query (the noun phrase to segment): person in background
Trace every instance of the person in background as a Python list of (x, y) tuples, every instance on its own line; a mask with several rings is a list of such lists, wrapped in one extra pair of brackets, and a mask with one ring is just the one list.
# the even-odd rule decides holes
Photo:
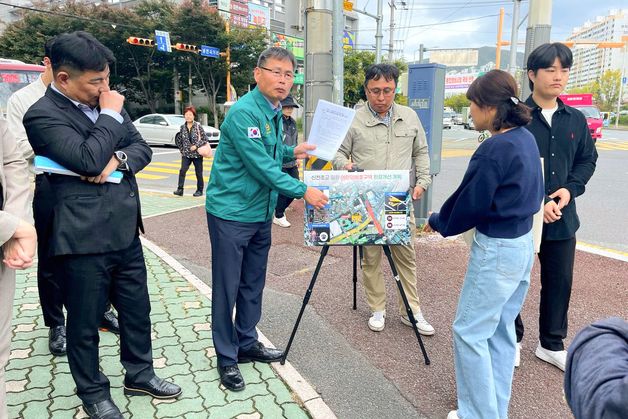
[[(395, 66), (388, 64), (374, 64), (366, 69), (364, 87), (367, 99), (366, 105), (358, 109), (349, 131), (332, 162), (334, 169), (349, 170), (356, 167), (365, 170), (406, 170), (410, 172), (411, 186), (410, 191), (413, 201), (418, 201), (431, 183), (428, 148), (424, 130), (416, 112), (410, 108), (394, 102), (399, 73)], [(364, 246), (363, 251), (362, 276), (368, 304), (372, 313), (367, 324), (372, 331), (378, 332), (384, 330), (386, 313), (386, 289), (381, 267), (382, 251), (381, 246)], [(414, 216), (411, 216), (409, 226), (412, 232), (412, 242), (408, 245), (390, 246), (392, 256), (414, 317), (418, 331), (423, 335), (433, 335), (436, 331), (424, 317), (420, 305), (416, 280), (416, 255), (414, 246), (415, 224)], [(399, 304), (400, 321), (407, 326), (412, 325), (400, 295), (397, 291)]]
[(576, 419), (623, 419), (628, 418), (628, 322), (618, 317), (613, 317), (595, 322), (579, 331), (570, 346), (568, 352), (564, 381), (565, 397)]
[(239, 99), (229, 111), (221, 127), (221, 137), (215, 156), (206, 195), (206, 208), (212, 260), (212, 335), (217, 357), (220, 383), (230, 391), (242, 391), (246, 385), (237, 364), (254, 361), (270, 363), (281, 359), (284, 351), (265, 347), (258, 339), (256, 328), (262, 314), (262, 295), (265, 283), (269, 249), (271, 245), (272, 221), (278, 193), (295, 198), (304, 198), (306, 202), (320, 209), (329, 201), (324, 192), (303, 183), (282, 172), (281, 164), (296, 158), (303, 158), (316, 146), (304, 143), (292, 148), (282, 143), (281, 101), (287, 97), (293, 84), (296, 61), (292, 53), (283, 48), (271, 47), (260, 54), (254, 75), (257, 87)]
[[(281, 105), (283, 128), (283, 143), (294, 148), (298, 143), (298, 132), (296, 122), (292, 117), (293, 110), (299, 107), (290, 94), (285, 99), (281, 101)], [(285, 211), (294, 199), (285, 195), (279, 194), (278, 196), (273, 223), (281, 227), (287, 228), (291, 226), (290, 222), (286, 218)], [(290, 161), (282, 164), (282, 171), (295, 179), (299, 179), (299, 165), (295, 158)]]
[[(193, 106), (185, 107), (184, 114), (185, 122), (181, 127), (180, 131), (177, 135), (177, 144), (182, 155), (181, 166), (179, 173), (178, 184), (177, 190), (173, 192), (175, 195), (182, 196), (184, 190), (185, 176), (191, 164), (193, 163), (197, 182), (197, 186), (196, 190), (193, 194), (194, 197), (202, 196), (204, 187), (203, 170), (203, 156), (198, 153), (199, 149), (208, 143), (208, 138), (200, 123), (195, 121), (197, 115), (196, 110)], [(211, 148), (205, 147), (209, 149), (211, 154)]]
[(9, 419), (6, 401), (5, 370), (10, 355), (11, 325), (13, 310), (13, 302), (16, 284), (16, 269), (25, 269), (32, 265), (36, 247), (37, 236), (31, 220), (29, 179), (28, 164), (23, 155), (23, 149), (19, 147), (4, 118), (0, 117), (0, 241), (2, 261), (0, 265), (0, 419)]
[[(575, 234), (580, 225), (574, 198), (584, 193), (586, 184), (594, 173), (598, 155), (585, 118), (581, 112), (564, 104), (559, 97), (567, 84), (573, 60), (571, 50), (560, 42), (540, 45), (528, 56), (527, 73), (532, 93), (525, 103), (532, 109), (532, 120), (527, 128), (534, 135), (540, 154), (544, 162), (545, 186), (544, 222), (539, 255), (541, 286), (539, 316), (539, 342), (535, 352), (536, 357), (564, 371), (567, 353), (563, 342), (567, 335), (568, 323), (568, 313), (573, 277), (576, 241)], [(520, 360), (520, 352), (524, 331), (523, 322), (520, 315), (516, 318), (517, 341), (516, 366)]]
[[(37, 281), (39, 297), (45, 326), (49, 328), (49, 339), (48, 346), (51, 353), (56, 356), (66, 355), (66, 334), (65, 317), (63, 311), (63, 293), (61, 287), (64, 278), (56, 278), (51, 261), (43, 256), (47, 254), (46, 247), (51, 244), (46, 241), (38, 241)], [(45, 69), (37, 80), (15, 92), (9, 98), (7, 104), (7, 119), (9, 128), (16, 140), (18, 148), (31, 167), (35, 156), (28, 140), (22, 120), (28, 109), (44, 95), (53, 78), (50, 56), (50, 50), (55, 37), (51, 37), (44, 45), (44, 57), (42, 61)], [(119, 334), (119, 325), (117, 317), (110, 304), (108, 303), (99, 327), (101, 330)], [(29, 208), (32, 208), (32, 196), (29, 195)]]
[(430, 214), (425, 231), (436, 231), (445, 237), (460, 234), (475, 227), (468, 264), (453, 325), (454, 352), (458, 407), (447, 415), (447, 419), (507, 418), (514, 367), (516, 341), (515, 337), (514, 320), (521, 308), (528, 290), (534, 255), (532, 231), (533, 215), (538, 212), (543, 198), (543, 182), (540, 158), (533, 136), (525, 127), (530, 121), (530, 109), (517, 99), (516, 81), (508, 72), (493, 70), (475, 80), (470, 86), (467, 93), (476, 130), (489, 130), (492, 136), (481, 143), (471, 158), (460, 186), (445, 202), (440, 211)]

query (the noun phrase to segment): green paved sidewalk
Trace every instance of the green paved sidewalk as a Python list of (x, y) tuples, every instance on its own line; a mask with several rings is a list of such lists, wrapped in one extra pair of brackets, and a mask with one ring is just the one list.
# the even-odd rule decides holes
[[(119, 359), (118, 337), (110, 333), (100, 333), (100, 351), (101, 367), (110, 380), (112, 398), (128, 418), (309, 418), (308, 414), (293, 398), (291, 391), (267, 364), (258, 363), (240, 364), (241, 370), (247, 385), (244, 391), (236, 393), (227, 391), (219, 385), (215, 354), (211, 337), (211, 302), (176, 271), (153, 253), (144, 248), (148, 273), (148, 281), (152, 310), (153, 354), (156, 373), (161, 377), (171, 379), (183, 388), (183, 395), (176, 401), (158, 401), (148, 397), (126, 397), (122, 390), (124, 375)], [(53, 357), (48, 350), (47, 329), (44, 325), (38, 298), (36, 275), (36, 267), (18, 273), (15, 299), (11, 356), (6, 372), (9, 412), (9, 418), (39, 419), (44, 418), (81, 418), (85, 416), (75, 390), (66, 357)], [(176, 209), (161, 205), (159, 196), (142, 196), (146, 215)], [(174, 207), (185, 204), (181, 199), (169, 199)]]

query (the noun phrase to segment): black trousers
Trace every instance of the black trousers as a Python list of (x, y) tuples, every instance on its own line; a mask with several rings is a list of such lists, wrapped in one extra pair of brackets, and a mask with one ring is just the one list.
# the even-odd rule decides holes
[[(63, 312), (63, 303), (64, 299), (62, 286), (63, 282), (62, 275), (59, 274), (59, 270), (55, 270), (54, 258), (47, 258), (42, 257), (38, 258), (37, 273), (38, 292), (45, 326), (50, 328), (65, 325), (65, 316)], [(104, 312), (111, 310), (111, 305), (108, 300)], [(41, 250), (40, 255), (45, 254)]]
[(204, 187), (203, 172), (203, 157), (195, 158), (194, 159), (183, 156), (182, 155), (181, 166), (179, 173), (178, 186), (179, 189), (183, 189), (185, 181), (185, 177), (188, 170), (192, 162), (194, 165), (197, 182), (197, 190), (202, 192)]
[[(563, 340), (567, 337), (568, 321), (568, 311), (573, 280), (573, 274), (575, 255), (576, 237), (565, 240), (554, 241), (542, 240), (539, 254), (541, 287), (540, 298), (539, 325), (539, 338), (541, 346), (546, 349), (554, 351), (564, 350)], [(523, 339), (524, 327), (520, 314), (515, 321), (515, 325), (518, 343)]]
[[(54, 259), (50, 258), (40, 257), (38, 260), (37, 273), (38, 292), (45, 325), (50, 328), (65, 325), (65, 317), (63, 311), (63, 294), (61, 285), (56, 278), (55, 270)], [(42, 255), (45, 254), (40, 250), (37, 254)]]
[(139, 235), (127, 249), (99, 254), (57, 256), (55, 262), (63, 266), (65, 298), (67, 313), (67, 353), (70, 370), (75, 381), (79, 398), (86, 404), (96, 403), (110, 397), (109, 380), (99, 369), (99, 339), (98, 328), (108, 297), (117, 309), (120, 328), (120, 360), (126, 371), (125, 384), (133, 384), (147, 382), (155, 375), (152, 363), (150, 304), (147, 283), (147, 273)]
[[(275, 218), (281, 218), (285, 215), (285, 211), (294, 199), (283, 195), (279, 193), (275, 213)], [(282, 168), (282, 172), (289, 174), (292, 178), (299, 179), (299, 173), (298, 166), (288, 168)]]
[[(219, 366), (235, 365), (238, 361), (238, 351), (250, 348), (258, 339), (256, 326), (261, 317), (262, 305), (262, 295), (265, 283), (268, 255), (271, 243), (271, 222), (246, 223), (221, 219), (207, 213), (208, 226), (212, 253), (212, 335)], [(236, 309), (235, 323), (232, 319), (234, 305)]]

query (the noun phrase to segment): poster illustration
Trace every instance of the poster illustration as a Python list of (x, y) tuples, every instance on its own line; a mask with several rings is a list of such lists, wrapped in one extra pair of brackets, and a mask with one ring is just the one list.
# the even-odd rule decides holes
[(322, 209), (317, 209), (307, 204), (305, 210), (304, 237), (306, 246), (335, 245), (386, 245), (409, 244), (412, 236), (409, 227), (409, 218), (411, 214), (411, 197), (409, 193), (409, 172), (404, 170), (373, 170), (359, 172), (337, 171), (304, 171), (304, 182), (308, 185), (324, 191), (329, 198), (328, 204)]

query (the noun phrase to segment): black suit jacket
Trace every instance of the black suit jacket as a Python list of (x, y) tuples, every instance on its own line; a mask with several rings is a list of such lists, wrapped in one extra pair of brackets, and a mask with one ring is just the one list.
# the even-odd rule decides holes
[(47, 174), (37, 176), (33, 205), (36, 229), (38, 233), (40, 256), (45, 257), (72, 254), (94, 254), (122, 250), (130, 246), (139, 229), (143, 232), (139, 195), (135, 174), (149, 164), (153, 153), (132, 123), (126, 110), (121, 112), (124, 120), (122, 125), (110, 116), (101, 114), (95, 124), (69, 100), (49, 87), (43, 97), (30, 107), (23, 119), (29, 141), (36, 155), (44, 156), (81, 175), (90, 177), (100, 175), (117, 149), (127, 153), (129, 170), (124, 172), (124, 177), (120, 184), (109, 183), (93, 184), (74, 176)]

